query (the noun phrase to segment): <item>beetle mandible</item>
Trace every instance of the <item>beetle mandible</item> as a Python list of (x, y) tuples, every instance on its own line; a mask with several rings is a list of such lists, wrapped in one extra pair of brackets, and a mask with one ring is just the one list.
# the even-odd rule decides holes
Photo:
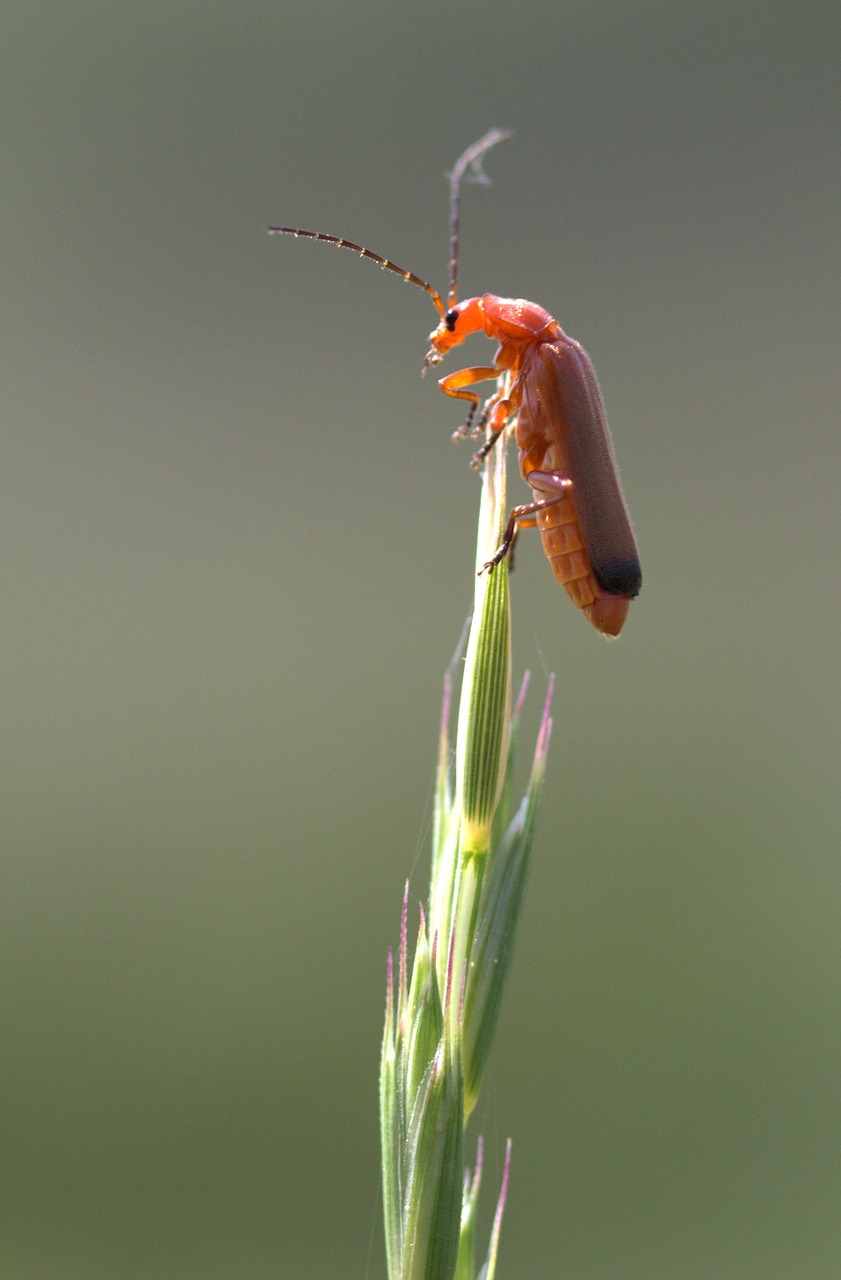
[[(445, 394), (469, 402), (468, 417), (453, 438), (487, 432), (485, 442), (471, 460), (477, 466), (513, 422), (522, 475), (532, 490), (533, 502), (512, 508), (500, 548), (482, 568), (490, 572), (509, 553), (519, 528), (538, 526), (553, 573), (573, 602), (599, 632), (610, 637), (618, 636), (642, 584), (639, 558), (622, 492), (600, 389), (589, 356), (542, 307), (527, 301), (488, 294), (457, 301), (460, 185), (469, 166), (478, 180), (486, 180), (480, 166), (484, 153), (511, 134), (495, 128), (462, 154), (450, 177), (450, 281), (446, 305), (433, 286), (385, 258), (344, 238), (290, 227), (269, 227), (269, 231), (321, 240), (357, 252), (423, 289), (431, 298), (441, 318), (431, 336), (424, 372), (472, 333), (482, 332), (499, 343), (493, 365), (468, 367), (439, 380)], [(486, 380), (497, 380), (497, 389), (486, 400), (477, 419), (481, 396), (471, 388)]]

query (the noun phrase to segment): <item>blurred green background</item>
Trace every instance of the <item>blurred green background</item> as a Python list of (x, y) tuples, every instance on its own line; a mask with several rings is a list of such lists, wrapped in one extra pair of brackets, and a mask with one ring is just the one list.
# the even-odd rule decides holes
[(558, 673), (553, 750), (521, 941), (479, 1121), (487, 1142), (487, 1208), (495, 1197), (506, 1136), (515, 1149), (499, 1276), (588, 1280), (820, 1280), (841, 1275), (841, 1006), (838, 587), (841, 124), (835, 3), (418, 3), (96, 3), (7, 5), (4, 9), (2, 591), (2, 1165), (1, 1280), (383, 1277), (375, 1100), (387, 946), (396, 942), (404, 878), (424, 897), (440, 683), (470, 604), (477, 480), (449, 439), (460, 412), (418, 375), (435, 312), (420, 292), (328, 248), (264, 236), (275, 220), (351, 236), (446, 287), (448, 170), (461, 150), (493, 124), (517, 134), (487, 159), (492, 189), (467, 188), (462, 223), (462, 291), (521, 295), (543, 304), (589, 349), (600, 375), (643, 559), (645, 587), (619, 644), (604, 644), (557, 589), (535, 539), (523, 537), (514, 581), (515, 670), (532, 669), (531, 729), (551, 670)]

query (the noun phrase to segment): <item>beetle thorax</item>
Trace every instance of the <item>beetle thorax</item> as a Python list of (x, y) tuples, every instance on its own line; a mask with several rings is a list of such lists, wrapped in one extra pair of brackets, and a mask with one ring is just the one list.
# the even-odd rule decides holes
[(485, 294), (481, 300), (486, 333), (501, 342), (546, 341), (552, 340), (560, 335), (560, 326), (546, 310), (538, 305), (524, 299), (501, 298), (495, 295)]

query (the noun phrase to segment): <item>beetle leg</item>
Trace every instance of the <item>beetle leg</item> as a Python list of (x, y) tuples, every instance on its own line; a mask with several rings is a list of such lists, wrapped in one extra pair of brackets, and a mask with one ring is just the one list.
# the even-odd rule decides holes
[(507, 397), (502, 398), (503, 394), (501, 390), (487, 402), (478, 426), (483, 428), (487, 425), (489, 432), (488, 436), (484, 443), (473, 455), (470, 462), (471, 469), (477, 469), (492, 450), (507, 426), (510, 418), (516, 410), (516, 406), (512, 399)]
[(545, 502), (539, 500), (534, 503), (535, 511), (546, 505), (551, 505), (559, 501), (568, 494), (573, 484), (572, 480), (554, 471), (541, 471), (535, 470), (529, 472), (525, 478), (530, 487), (534, 490), (539, 490), (555, 496)]
[(440, 389), (452, 397), (466, 400), (471, 404), (464, 424), (453, 435), (454, 441), (463, 438), (470, 434), (472, 421), (478, 409), (481, 397), (476, 392), (464, 390), (464, 388), (489, 379), (496, 379), (499, 375), (499, 371), (496, 367), (478, 366), (457, 371), (439, 380)]
[(490, 453), (505, 430), (506, 422), (503, 422), (503, 424), (489, 435), (483, 444), (472, 456), (470, 462), (470, 467), (477, 471), (481, 464)]
[(500, 545), (492, 558), (483, 565), (480, 574), (486, 571), (491, 572), (512, 550), (519, 528), (536, 526), (536, 514), (562, 501), (569, 493), (573, 486), (572, 481), (553, 472), (531, 472), (527, 478), (529, 483), (533, 488), (549, 492), (551, 496), (512, 508)]
[(473, 469), (477, 469), (492, 450), (509, 423), (519, 409), (521, 401), (521, 378), (512, 381), (508, 379), (486, 403), (479, 427), (487, 426), (489, 434), (483, 445), (474, 453), (470, 464)]
[(537, 517), (534, 515), (525, 517), (516, 523), (507, 553), (507, 560), (509, 573), (513, 572), (515, 564), (515, 553), (519, 535), (523, 529), (538, 527)]

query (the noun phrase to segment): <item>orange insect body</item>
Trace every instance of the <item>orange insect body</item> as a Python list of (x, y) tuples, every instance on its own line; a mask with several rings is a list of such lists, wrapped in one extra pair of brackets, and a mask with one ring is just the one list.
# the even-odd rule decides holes
[(519, 448), (520, 469), (536, 500), (529, 508), (515, 508), (504, 547), (507, 551), (516, 523), (525, 524), (528, 516), (534, 516), (555, 577), (596, 629), (609, 636), (618, 636), (642, 581), (638, 557), (619, 482), (601, 395), (591, 362), (587, 354), (542, 307), (521, 299), (503, 299), (490, 294), (464, 301), (448, 311), (431, 338), (430, 364), (435, 362), (470, 333), (482, 330), (500, 343), (493, 370), (478, 368), (461, 371), (441, 380), (441, 388), (450, 395), (465, 396), (462, 387), (506, 371), (510, 378), (506, 397), (490, 400), (487, 424), (493, 439), (516, 414), (515, 438)]
[(461, 179), (470, 165), (481, 181), (481, 156), (509, 134), (494, 129), (463, 153), (451, 176), (451, 226), (450, 285), (446, 305), (436, 290), (422, 279), (356, 243), (332, 235), (288, 227), (270, 227), (269, 231), (321, 240), (355, 251), (423, 289), (431, 298), (442, 320), (431, 335), (424, 371), (472, 333), (482, 332), (499, 343), (493, 365), (469, 367), (442, 378), (438, 384), (446, 394), (470, 402), (468, 420), (456, 435), (467, 435), (481, 397), (468, 387), (495, 379), (499, 388), (486, 401), (475, 429), (487, 428), (488, 437), (473, 462), (483, 459), (513, 420), (521, 470), (535, 500), (512, 510), (501, 546), (484, 568), (490, 572), (510, 551), (518, 528), (535, 525), (540, 529), (543, 546), (558, 582), (596, 629), (607, 636), (618, 636), (641, 585), (639, 558), (621, 490), (603, 403), (593, 367), (586, 353), (542, 307), (521, 299), (508, 299), (489, 294), (457, 302), (459, 196)]

